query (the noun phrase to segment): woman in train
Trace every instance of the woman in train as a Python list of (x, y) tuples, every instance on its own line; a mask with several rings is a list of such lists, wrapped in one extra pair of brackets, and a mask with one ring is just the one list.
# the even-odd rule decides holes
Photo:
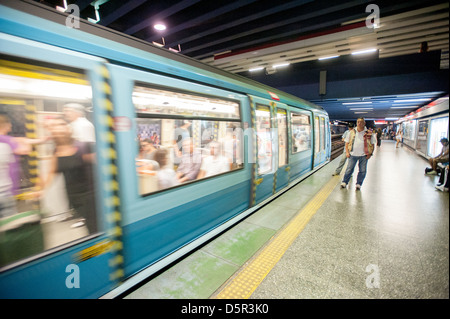
[(44, 190), (51, 184), (56, 174), (61, 173), (64, 177), (66, 190), (70, 206), (81, 219), (71, 226), (78, 227), (85, 225), (90, 233), (97, 232), (97, 225), (94, 198), (94, 187), (92, 179), (92, 166), (95, 160), (95, 156), (92, 143), (76, 141), (73, 137), (71, 128), (63, 118), (55, 118), (50, 120), (47, 127), (55, 144), (55, 151), (50, 162), (50, 166), (49, 173), (46, 179), (42, 180), (41, 189)]

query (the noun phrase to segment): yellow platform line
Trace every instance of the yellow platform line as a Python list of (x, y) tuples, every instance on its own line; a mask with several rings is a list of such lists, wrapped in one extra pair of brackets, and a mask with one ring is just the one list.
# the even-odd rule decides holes
[(322, 205), (340, 181), (340, 177), (336, 176), (330, 180), (284, 228), (274, 236), (270, 242), (255, 256), (234, 276), (227, 282), (220, 292), (216, 294), (213, 298), (220, 299), (248, 299), (281, 258), (292, 243), (298, 236), (312, 217)]

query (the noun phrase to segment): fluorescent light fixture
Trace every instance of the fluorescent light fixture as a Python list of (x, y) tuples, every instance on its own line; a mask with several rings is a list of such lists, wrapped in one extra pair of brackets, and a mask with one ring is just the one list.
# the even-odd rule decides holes
[(362, 114), (367, 113), (369, 112), (354, 112), (354, 114)]
[(420, 102), (429, 101), (432, 99), (430, 98), (425, 98), (421, 99), (417, 99), (401, 100), (394, 100), (394, 103), (403, 103)]
[(153, 26), (156, 30), (161, 31), (162, 31), (166, 30), (166, 26), (165, 25), (161, 23), (158, 23)]
[(332, 56), (324, 57), (317, 59), (320, 60), (324, 60), (331, 59), (339, 57), (339, 55), (336, 55)]
[(411, 108), (415, 108), (418, 106), (398, 106), (396, 107), (390, 107), (390, 109), (406, 109)]
[(345, 103), (341, 103), (344, 105), (348, 105), (363, 104), (372, 104), (372, 102), (347, 102)]
[(290, 63), (283, 63), (279, 64), (273, 65), (273, 69), (274, 68), (284, 67), (290, 65)]
[(264, 67), (257, 67), (255, 68), (249, 69), (250, 73), (251, 72), (259, 71), (264, 69)]
[(351, 108), (348, 110), (373, 110), (373, 108), (366, 108), (362, 107), (364, 108)]
[(397, 120), (400, 118), (396, 117), (391, 117), (393, 118), (385, 118), (385, 120)]
[(353, 52), (352, 55), (356, 55), (375, 52), (378, 50), (376, 49), (366, 49), (368, 50), (357, 51)]

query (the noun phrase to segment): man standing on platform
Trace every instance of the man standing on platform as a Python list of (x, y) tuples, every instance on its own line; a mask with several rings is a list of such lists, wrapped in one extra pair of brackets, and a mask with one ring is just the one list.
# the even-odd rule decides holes
[(349, 160), (348, 165), (341, 184), (341, 188), (346, 188), (357, 162), (359, 165), (359, 171), (357, 177), (356, 190), (360, 190), (365, 177), (366, 176), (367, 162), (372, 155), (376, 141), (376, 136), (371, 129), (369, 131), (365, 126), (365, 119), (361, 117), (357, 119), (357, 126), (355, 130), (352, 130), (345, 140), (345, 145), (346, 155)]
[[(344, 146), (343, 154), (342, 154), (340, 162), (334, 173), (331, 175), (335, 176), (340, 175), (341, 171), (344, 166), (347, 159), (346, 153), (346, 149)], [(354, 128), (354, 123), (351, 123), (351, 121), (348, 125), (348, 130), (345, 131), (342, 136), (342, 141), (343, 139), (344, 143), (346, 138)]]

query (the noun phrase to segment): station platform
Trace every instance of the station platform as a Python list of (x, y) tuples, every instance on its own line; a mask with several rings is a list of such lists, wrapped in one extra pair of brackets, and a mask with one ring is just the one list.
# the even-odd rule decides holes
[(393, 141), (383, 140), (368, 163), (368, 173), (360, 191), (355, 190), (355, 178), (351, 179), (347, 188), (341, 189), (340, 184), (346, 167), (339, 176), (331, 176), (341, 159), (340, 156), (235, 226), (170, 267), (157, 274), (133, 290), (120, 297), (128, 299), (202, 299), (212, 298), (223, 299), (354, 299), (378, 298), (383, 299), (431, 299), (449, 298), (449, 194), (435, 189), (439, 177), (423, 175), (428, 162), (406, 146), (396, 148)]

